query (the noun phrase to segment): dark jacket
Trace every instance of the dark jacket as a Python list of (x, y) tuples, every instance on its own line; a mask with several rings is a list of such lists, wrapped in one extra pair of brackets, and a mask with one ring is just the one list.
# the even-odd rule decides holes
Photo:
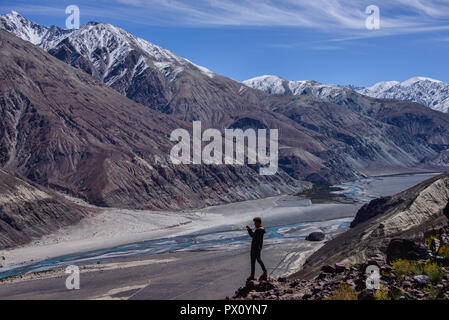
[(262, 250), (263, 244), (263, 238), (265, 233), (265, 229), (262, 227), (258, 227), (254, 232), (252, 229), (248, 229), (248, 232), (252, 239), (251, 249), (254, 250)]

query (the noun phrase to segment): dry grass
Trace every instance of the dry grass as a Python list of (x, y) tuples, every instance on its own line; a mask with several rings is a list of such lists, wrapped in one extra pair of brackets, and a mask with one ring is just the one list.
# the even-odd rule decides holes
[(347, 300), (358, 300), (358, 296), (356, 291), (349, 285), (348, 284), (344, 284), (339, 287), (339, 289), (335, 290), (329, 298), (329, 300), (340, 300), (338, 301)]

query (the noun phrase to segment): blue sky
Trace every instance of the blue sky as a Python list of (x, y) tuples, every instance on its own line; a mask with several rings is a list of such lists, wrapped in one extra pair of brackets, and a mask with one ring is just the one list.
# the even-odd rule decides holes
[[(13, 10), (40, 24), (65, 27), (65, 8), (69, 5), (77, 5), (80, 9), (82, 24), (92, 21), (106, 22), (119, 26), (136, 35), (170, 50), (179, 55), (216, 72), (240, 81), (260, 75), (273, 74), (292, 80), (313, 79), (324, 83), (347, 84), (366, 86), (379, 81), (390, 80), (402, 81), (414, 76), (425, 76), (449, 82), (449, 0), (391, 0), (387, 1), (365, 0), (138, 0), (74, 0), (8, 1), (2, 0), (0, 7), (1, 15)], [(368, 30), (365, 26), (366, 15), (365, 10), (368, 5), (376, 5), (380, 10), (380, 30)]]

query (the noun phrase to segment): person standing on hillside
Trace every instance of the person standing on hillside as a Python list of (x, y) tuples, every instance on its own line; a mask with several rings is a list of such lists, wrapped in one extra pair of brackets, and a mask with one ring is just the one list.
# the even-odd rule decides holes
[(258, 217), (254, 219), (255, 230), (254, 232), (250, 226), (246, 227), (248, 232), (252, 239), (251, 248), (251, 274), (247, 281), (255, 280), (255, 268), (256, 260), (260, 265), (262, 269), (263, 274), (259, 280), (265, 280), (268, 278), (268, 274), (264, 264), (261, 258), (261, 253), (263, 245), (263, 238), (265, 233), (265, 229), (262, 225), (262, 219)]

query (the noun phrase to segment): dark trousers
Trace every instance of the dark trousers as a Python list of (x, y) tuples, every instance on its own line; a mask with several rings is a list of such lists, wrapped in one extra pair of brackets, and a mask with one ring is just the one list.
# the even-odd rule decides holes
[(251, 252), (251, 276), (253, 276), (254, 278), (255, 272), (255, 267), (256, 261), (259, 263), (264, 273), (268, 272), (267, 271), (263, 262), (261, 259), (261, 250), (259, 249), (252, 249)]

